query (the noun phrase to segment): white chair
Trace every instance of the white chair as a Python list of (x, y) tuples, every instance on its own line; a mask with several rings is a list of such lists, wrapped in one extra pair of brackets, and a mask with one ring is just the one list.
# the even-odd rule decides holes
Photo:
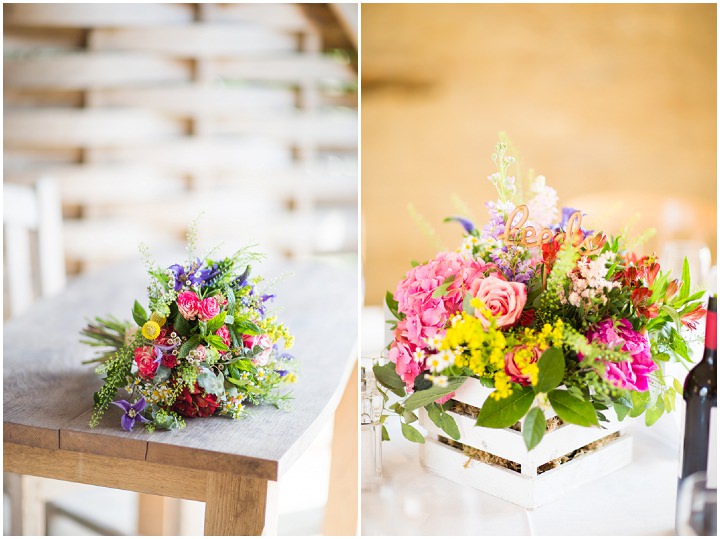
[[(10, 316), (16, 316), (28, 308), (37, 297), (43, 297), (54, 294), (65, 286), (65, 271), (62, 241), (62, 220), (59, 190), (55, 182), (48, 178), (42, 178), (33, 187), (6, 183), (3, 188), (4, 206), (3, 222), (4, 238), (5, 277), (9, 312)], [(36, 238), (36, 249), (33, 253), (33, 238)]]
[[(5, 317), (14, 317), (26, 310), (37, 298), (51, 295), (65, 287), (65, 272), (62, 239), (62, 220), (59, 190), (54, 180), (43, 177), (32, 186), (9, 184), (3, 186), (4, 210), (3, 214), (4, 254)], [(10, 534), (15, 535), (45, 535), (45, 504), (48, 499), (64, 489), (64, 483), (14, 474), (4, 474), (3, 490), (10, 503)]]

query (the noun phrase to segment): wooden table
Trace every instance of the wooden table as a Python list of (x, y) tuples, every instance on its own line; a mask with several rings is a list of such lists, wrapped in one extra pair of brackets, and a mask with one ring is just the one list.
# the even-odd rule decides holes
[(355, 534), (357, 511), (357, 395), (356, 364), (357, 322), (357, 270), (354, 261), (316, 261), (263, 267), (259, 272), (269, 279), (286, 274), (276, 286), (275, 310), (297, 338), (292, 352), (302, 363), (299, 380), (293, 387), (293, 409), (287, 413), (268, 406), (254, 407), (248, 419), (235, 421), (222, 417), (188, 420), (186, 429), (178, 431), (157, 431), (149, 435), (142, 427), (127, 433), (119, 428), (121, 411), (112, 406), (98, 427), (89, 429), (93, 392), (100, 388), (100, 380), (91, 367), (80, 363), (92, 355), (92, 349), (77, 342), (87, 316), (112, 314), (129, 320), (133, 298), (144, 298), (147, 279), (140, 263), (130, 263), (74, 280), (59, 296), (38, 302), (30, 311), (4, 325), (3, 403), (4, 471), (129, 490), (141, 493), (206, 502), (205, 535), (256, 535), (273, 532), (276, 527), (276, 484), (336, 411), (330, 492), (325, 531), (334, 534)]

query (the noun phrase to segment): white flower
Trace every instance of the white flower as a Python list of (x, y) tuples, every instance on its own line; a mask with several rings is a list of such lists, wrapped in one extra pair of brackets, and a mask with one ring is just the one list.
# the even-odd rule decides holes
[(415, 350), (413, 353), (413, 359), (416, 363), (421, 364), (424, 359), (424, 352), (421, 350)]
[(442, 371), (454, 363), (455, 359), (455, 353), (449, 350), (445, 350), (429, 356), (427, 364), (432, 372), (438, 373)]
[(530, 187), (530, 192), (534, 195), (527, 203), (529, 214), (528, 222), (537, 228), (542, 228), (549, 227), (558, 221), (558, 211), (557, 206), (558, 198), (556, 190), (546, 185), (544, 176), (537, 176)]
[(434, 387), (435, 386), (443, 388), (447, 387), (448, 383), (448, 377), (443, 375), (434, 376), (427, 374), (423, 377), (427, 380), (431, 381)]

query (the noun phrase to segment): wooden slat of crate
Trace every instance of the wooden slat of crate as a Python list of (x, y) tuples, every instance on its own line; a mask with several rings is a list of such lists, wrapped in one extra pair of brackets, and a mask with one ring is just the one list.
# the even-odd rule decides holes
[(297, 38), (289, 33), (273, 31), (254, 25), (199, 24), (180, 26), (164, 26), (96, 29), (91, 32), (90, 45), (95, 50), (142, 51), (148, 53), (160, 53), (172, 55), (191, 57), (251, 55), (291, 52), (297, 49)]
[(177, 122), (150, 111), (128, 109), (124, 110), (111, 110), (35, 109), (37, 110), (6, 111), (4, 118), (4, 140), (7, 145), (30, 145), (54, 147), (93, 147), (120, 144), (136, 145), (165, 138), (180, 137), (183, 133), (183, 126)]
[(174, 4), (170, 3), (158, 4), (143, 3), (93, 4), (82, 3), (36, 4), (17, 4), (4, 5), (4, 24), (14, 26), (73, 27), (87, 28), (92, 27), (114, 27), (128, 25), (150, 25), (174, 23), (187, 23), (194, 19), (194, 10), (192, 4)]
[(19, 90), (6, 87), (4, 91), (4, 108), (9, 109), (55, 107), (78, 108), (84, 103), (84, 96), (82, 90), (31, 90), (25, 89)]
[(212, 61), (214, 72), (220, 77), (228, 79), (240, 79), (296, 83), (303, 80), (319, 81), (325, 79), (350, 82), (355, 80), (356, 76), (349, 67), (331, 58), (318, 54), (297, 54), (293, 55), (277, 56), (263, 58), (233, 59), (217, 59)]
[(193, 83), (166, 87), (160, 86), (141, 88), (106, 88), (93, 91), (93, 104), (97, 107), (105, 107), (124, 106), (150, 108), (182, 115), (192, 115), (200, 113), (226, 113), (236, 114), (240, 112), (264, 110), (284, 110), (289, 111), (294, 108), (295, 95), (291, 89), (274, 87), (225, 87), (219, 86), (209, 87)]
[(4, 64), (4, 86), (14, 88), (61, 89), (78, 89), (96, 87), (123, 87), (162, 83), (185, 82), (190, 80), (192, 72), (191, 61), (134, 53), (68, 53), (63, 54), (6, 60)]

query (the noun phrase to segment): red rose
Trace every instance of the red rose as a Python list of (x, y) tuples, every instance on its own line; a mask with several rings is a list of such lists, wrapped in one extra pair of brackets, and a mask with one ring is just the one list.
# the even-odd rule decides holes
[(162, 356), (162, 360), (161, 362), (163, 366), (170, 368), (174, 368), (178, 363), (178, 358), (176, 355), (170, 354), (165, 354)]
[(134, 359), (140, 373), (143, 377), (152, 379), (155, 375), (158, 365), (155, 361), (155, 357), (152, 346), (142, 346), (144, 347), (139, 347), (134, 350)]
[(219, 406), (218, 400), (217, 396), (205, 393), (196, 382), (194, 389), (190, 390), (185, 385), (173, 405), (172, 410), (184, 417), (192, 418), (195, 417), (207, 417), (213, 414)]

